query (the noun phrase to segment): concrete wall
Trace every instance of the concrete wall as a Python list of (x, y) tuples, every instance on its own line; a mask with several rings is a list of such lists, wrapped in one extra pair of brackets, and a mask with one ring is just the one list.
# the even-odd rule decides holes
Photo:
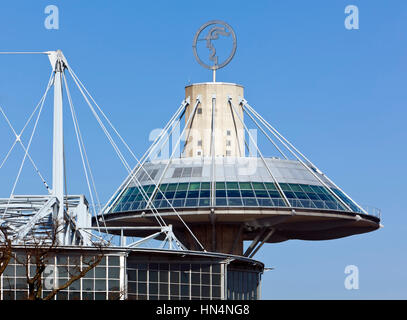
[[(196, 98), (201, 95), (201, 102), (198, 106), (201, 110), (196, 112), (192, 122), (189, 124), (186, 135), (188, 138), (183, 155), (185, 157), (212, 156), (211, 150), (212, 138), (212, 120), (213, 100), (215, 104), (214, 121), (214, 134), (215, 156), (244, 156), (244, 129), (242, 123), (228, 103), (228, 97), (232, 97), (232, 102), (241, 119), (243, 120), (243, 111), (239, 103), (239, 98), (243, 98), (244, 91), (242, 86), (230, 83), (212, 82), (206, 83), (193, 84), (185, 88), (185, 96), (190, 97), (191, 102), (186, 111), (185, 120), (187, 122), (196, 102)], [(190, 131), (188, 136), (188, 130)]]

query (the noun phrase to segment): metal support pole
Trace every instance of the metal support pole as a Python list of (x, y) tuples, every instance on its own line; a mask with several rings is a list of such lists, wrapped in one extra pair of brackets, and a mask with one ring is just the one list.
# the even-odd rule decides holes
[(345, 194), (350, 200), (364, 212), (365, 212), (359, 205), (348, 196), (327, 177), (300, 152), (296, 148), (265, 120), (248, 104), (246, 100), (242, 99), (241, 104), (249, 109), (268, 129), (285, 147), (303, 166), (303, 167), (313, 175), (327, 190), (335, 198), (348, 210), (352, 212), (353, 211), (348, 204), (335, 193), (315, 172), (292, 150), (288, 147), (290, 146), (306, 161), (313, 167), (332, 184), (339, 190)]
[(269, 232), (261, 242), (256, 248), (255, 250), (250, 253), (249, 258), (252, 258), (263, 245), (273, 234), (274, 234), (275, 230), (274, 228), (269, 231)]
[(266, 230), (266, 228), (262, 228), (261, 230), (254, 239), (243, 255), (243, 256), (248, 257), (260, 241), (261, 236), (262, 237)]
[(150, 146), (143, 156), (138, 160), (136, 159), (137, 163), (136, 167), (132, 171), (132, 172), (129, 176), (115, 192), (109, 200), (106, 205), (101, 212), (108, 212), (115, 203), (113, 200), (118, 199), (127, 188), (132, 181), (133, 181), (140, 170), (147, 171), (143, 169), (144, 163), (148, 160), (149, 156), (154, 152), (158, 145), (162, 142), (165, 137), (167, 137), (164, 143), (165, 144), (169, 138), (173, 130), (169, 131), (178, 117), (185, 112), (185, 108), (190, 104), (190, 97), (183, 101), (177, 111), (172, 117), (161, 132)]
[(58, 199), (59, 203), (58, 209), (54, 212), (57, 225), (56, 233), (57, 231), (57, 238), (58, 244), (62, 245), (65, 243), (64, 226), (64, 157), (63, 150), (64, 146), (63, 131), (63, 113), (62, 90), (62, 75), (65, 67), (63, 61), (63, 57), (62, 53), (59, 49), (55, 54), (54, 61), (52, 61), (50, 57), (51, 63), (56, 62), (53, 66), (55, 74), (54, 81), (54, 109), (53, 132), (53, 179), (52, 194)]
[(228, 101), (236, 115), (242, 124), (244, 128), (247, 132), (250, 140), (254, 143), (255, 147), (261, 158), (269, 174), (273, 180), (278, 191), (287, 206), (287, 207), (292, 208), (292, 207), (289, 201), (281, 187), (279, 183), (273, 174), (267, 163), (264, 158), (260, 150), (257, 145), (256, 141), (254, 140), (247, 127), (244, 123), (243, 120), (238, 113), (233, 104), (230, 97), (229, 96)]
[(244, 105), (242, 105), (243, 107), (243, 111), (246, 111), (246, 113), (252, 120), (256, 125), (263, 133), (274, 146), (285, 159), (288, 160), (288, 158), (284, 153), (278, 146), (265, 131), (258, 123), (253, 117), (244, 107)]
[(123, 247), (126, 245), (125, 237), (124, 236), (124, 232), (123, 228), (119, 231), (121, 231), (120, 242), (120, 246)]

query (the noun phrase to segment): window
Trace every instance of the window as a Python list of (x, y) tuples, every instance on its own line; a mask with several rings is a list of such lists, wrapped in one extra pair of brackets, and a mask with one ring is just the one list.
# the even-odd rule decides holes
[(138, 173), (138, 178), (137, 178), (140, 182), (152, 180), (155, 178), (158, 172), (158, 169), (152, 169), (154, 170), (149, 169), (147, 170), (143, 168), (139, 174)]
[(226, 156), (231, 156), (231, 150), (226, 150)]
[(202, 114), (202, 108), (197, 108), (197, 114), (200, 115)]
[(258, 287), (260, 283), (260, 278), (258, 272), (234, 270), (228, 270), (227, 282), (227, 299), (234, 300), (238, 299), (247, 300), (252, 300), (257, 299), (258, 295)]
[[(331, 194), (333, 192), (352, 208), (355, 213), (360, 211), (353, 202), (337, 189), (330, 190), (322, 186), (309, 185), (303, 184), (279, 183), (279, 189), (273, 182), (243, 182), (245, 181), (233, 182), (229, 181), (225, 182), (216, 181), (216, 198), (215, 202), (217, 206), (237, 206), (241, 205), (250, 206), (273, 207), (286, 207), (287, 205), (282, 198), (281, 190), (289, 200), (293, 207), (345, 211), (347, 210), (340, 201)], [(166, 208), (170, 207), (167, 201), (171, 202), (173, 206), (182, 207), (192, 207), (199, 206), (206, 207), (210, 205), (211, 189), (211, 182), (193, 182), (189, 183), (179, 183), (161, 184), (160, 189), (168, 200), (163, 199), (162, 193), (158, 192), (153, 200), (156, 207)], [(124, 192), (117, 205), (114, 206), (113, 212), (118, 212), (128, 210), (142, 210), (146, 205), (141, 194), (140, 188), (131, 187)], [(176, 168), (173, 175), (179, 178), (202, 177), (203, 173), (203, 167), (197, 167)], [(154, 185), (146, 185), (142, 188), (149, 195), (155, 187)], [(231, 155), (230, 149), (227, 154)]]
[(202, 146), (202, 140), (198, 140), (197, 143), (198, 146)]
[(227, 140), (226, 142), (226, 146), (231, 146), (231, 140)]
[[(202, 167), (184, 167), (182, 168), (175, 168), (175, 169), (172, 176), (174, 178), (188, 178), (192, 176), (193, 177), (201, 177), (202, 175)], [(168, 188), (167, 191), (169, 191)]]
[[(99, 299), (104, 300), (118, 296), (120, 289), (120, 261), (119, 256), (106, 255), (100, 263), (81, 278), (62, 290), (56, 295), (55, 299), (60, 300), (90, 300)], [(42, 298), (46, 297), (51, 292), (53, 281), (57, 281), (58, 285), (63, 285), (73, 276), (77, 275), (79, 272), (78, 266), (81, 264), (85, 265), (89, 262), (93, 261), (92, 253), (77, 254), (67, 255), (59, 253), (55, 256), (51, 256), (47, 258), (47, 267), (44, 273)], [(0, 290), (3, 290), (3, 299), (27, 299), (28, 288), (26, 276), (26, 266), (17, 261), (12, 259), (3, 274), (0, 283)], [(29, 265), (28, 270), (32, 278), (36, 269), (35, 265)], [(52, 274), (52, 282), (47, 282), (46, 278)], [(25, 261), (26, 258), (19, 257), (20, 261)]]
[(182, 168), (176, 168), (175, 167), (174, 172), (172, 176), (173, 178), (180, 177), (181, 177), (182, 172)]
[(227, 136), (231, 136), (231, 131), (229, 130), (227, 130), (226, 133)]
[(192, 170), (192, 177), (201, 177), (202, 175), (202, 167), (193, 167)]
[(191, 167), (187, 167), (183, 168), (182, 178), (183, 177), (191, 177), (192, 169)]
[[(139, 273), (136, 276), (132, 275), (132, 279), (139, 279), (140, 272), (147, 272), (149, 275), (148, 280), (144, 281), (136, 280), (128, 280), (128, 295), (129, 299), (158, 299), (168, 299), (172, 300), (185, 299), (220, 299), (222, 286), (221, 280), (222, 274), (221, 265), (217, 263), (211, 264), (207, 264), (195, 263), (191, 264), (187, 263), (160, 263), (157, 270), (152, 270), (153, 263), (148, 264), (148, 270), (140, 270), (140, 264), (130, 261), (127, 265), (127, 273)], [(158, 280), (155, 274), (158, 273)]]
[(203, 153), (199, 150), (198, 152), (197, 150), (197, 156), (201, 156), (202, 154)]

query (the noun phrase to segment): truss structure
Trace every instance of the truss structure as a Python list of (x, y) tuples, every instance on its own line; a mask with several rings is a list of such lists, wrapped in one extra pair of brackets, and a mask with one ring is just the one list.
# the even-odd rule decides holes
[[(174, 159), (184, 157), (183, 153), (190, 133), (188, 129), (192, 127), (202, 97), (189, 97), (185, 99), (142, 157), (139, 160), (129, 146), (73, 70), (62, 52), (59, 50), (33, 53), (4, 52), (0, 54), (40, 54), (47, 55), (53, 68), (44, 93), (20, 132), (15, 130), (1, 105), (0, 112), (15, 137), (13, 144), (0, 163), (0, 171), (17, 145), (23, 149), (24, 155), (9, 197), (0, 200), (0, 225), (8, 230), (10, 236), (15, 243), (26, 242), (29, 235), (44, 236), (51, 227), (57, 225), (58, 241), (59, 245), (90, 245), (95, 238), (113, 245), (113, 229), (105, 224), (105, 215), (111, 208), (115, 201), (131, 183), (140, 189), (142, 197), (146, 204), (145, 210), (152, 214), (158, 225), (146, 239), (133, 241), (129, 244), (122, 239), (118, 245), (134, 247), (153, 239), (163, 239), (168, 248), (182, 250), (186, 247), (174, 236), (171, 225), (167, 224), (154, 204), (153, 198), (159, 193), (200, 248), (206, 250), (159, 187), (167, 170)], [(227, 104), (237, 133), (236, 123), (240, 123), (244, 130), (244, 144), (250, 157), (257, 157), (261, 159), (284, 202), (286, 207), (295, 212), (294, 207), (273, 174), (263, 154), (265, 149), (260, 147), (249, 126), (238, 113), (242, 110), (257, 131), (262, 133), (265, 140), (269, 142), (273, 152), (284, 159), (297, 161), (328, 190), (332, 196), (348, 211), (369, 214), (331, 180), (324, 173), (268, 122), (242, 97), (235, 101), (228, 97)], [(76, 111), (71, 94), (66, 74), (70, 76), (79, 92), (128, 174), (128, 178), (120, 186), (106, 205), (102, 206), (99, 198)], [(63, 93), (67, 98), (89, 195), (89, 204), (84, 196), (73, 196), (66, 194), (65, 155), (64, 148)], [(32, 158), (29, 151), (44, 107), (45, 100), (52, 87), (54, 91), (53, 148), (52, 181), (51, 187), (47, 182)], [(46, 190), (47, 195), (17, 196), (15, 192), (25, 162), (30, 162)], [(154, 180), (145, 168), (145, 164), (169, 146), (172, 138), (172, 149), (166, 167), (158, 180)], [(216, 97), (212, 97), (212, 124), (211, 141), (212, 175), (211, 202), (214, 207), (215, 161), (215, 123)], [(147, 194), (138, 178), (141, 172), (154, 186), (152, 194)], [(21, 138), (31, 121), (34, 125), (27, 144), (24, 144)], [(133, 167), (125, 156), (124, 151), (131, 155), (131, 160), (137, 163)], [(335, 192), (334, 187), (350, 200), (346, 201)], [(245, 155), (245, 150), (240, 150), (241, 157)], [(124, 227), (119, 231), (123, 234), (126, 228)], [(258, 248), (249, 248), (255, 253)], [(92, 217), (96, 225), (92, 227)], [(187, 107), (190, 111), (187, 118)], [(181, 122), (184, 118), (185, 124)]]
[[(53, 213), (58, 211), (60, 205), (58, 199), (52, 196), (15, 195), (11, 198), (7, 199), (0, 199), (0, 214), (2, 218), (0, 221), (1, 225), (8, 230), (8, 237), (16, 244), (27, 244), (39, 238), (46, 240), (52, 238), (50, 234), (53, 230), (55, 222), (53, 218)], [(72, 245), (91, 245), (91, 236), (82, 231), (79, 226), (89, 225), (91, 218), (88, 210), (88, 205), (85, 198), (82, 194), (81, 196), (72, 196), (66, 197), (64, 216), (64, 243), (68, 243)]]
[[(51, 231), (57, 233), (58, 245), (91, 245), (94, 239), (105, 242), (109, 245), (116, 245), (130, 247), (137, 247), (153, 239), (162, 240), (161, 248), (185, 250), (185, 246), (177, 239), (172, 231), (172, 227), (164, 221), (152, 203), (149, 208), (154, 211), (158, 227), (144, 227), (152, 232), (150, 236), (127, 244), (123, 235), (119, 244), (115, 243), (111, 234), (112, 228), (105, 225), (102, 209), (96, 188), (95, 181), (90, 165), (80, 127), (65, 73), (68, 72), (94, 117), (106, 136), (129, 175), (133, 171), (116, 141), (117, 138), (138, 164), (139, 161), (133, 152), (92, 96), (69, 65), (62, 52), (58, 50), (45, 52), (0, 52), (0, 54), (43, 54), (48, 56), (52, 67), (51, 75), (44, 94), (27, 121), (20, 133), (16, 132), (1, 105), (0, 111), (15, 136), (15, 140), (4, 158), (0, 163), (0, 169), (3, 167), (16, 145), (21, 145), (24, 155), (9, 198), (0, 199), (0, 226), (7, 231), (7, 236), (16, 244), (26, 243), (35, 238), (45, 238)], [(63, 101), (62, 96), (63, 90), (66, 95), (71, 113), (80, 154), (90, 198), (90, 205), (84, 195), (78, 196), (65, 195), (66, 187), (63, 118)], [(29, 153), (30, 148), (50, 87), (54, 87), (54, 99), (52, 187), (49, 186)], [(30, 195), (24, 196), (16, 195), (15, 191), (21, 175), (22, 168), (27, 160), (31, 163), (46, 189), (48, 195)], [(27, 145), (22, 142), (21, 137), (28, 125), (35, 118), (34, 126)], [(141, 185), (136, 178), (132, 177), (134, 184)], [(96, 227), (92, 227), (92, 215), (95, 219)], [(199, 242), (184, 222), (194, 238)]]

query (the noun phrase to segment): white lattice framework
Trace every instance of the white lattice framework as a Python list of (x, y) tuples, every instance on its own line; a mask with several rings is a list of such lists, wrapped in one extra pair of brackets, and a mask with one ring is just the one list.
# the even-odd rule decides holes
[[(55, 232), (59, 245), (91, 245), (94, 240), (106, 242), (109, 246), (115, 244), (111, 232), (120, 229), (121, 235), (120, 243), (115, 245), (131, 247), (137, 247), (153, 239), (163, 240), (159, 248), (185, 250), (184, 245), (175, 237), (171, 226), (164, 221), (152, 203), (150, 207), (155, 214), (158, 227), (144, 227), (147, 231), (151, 230), (151, 234), (145, 238), (127, 244), (123, 233), (126, 227), (118, 228), (107, 227), (104, 222), (102, 207), (96, 188), (95, 181), (90, 165), (81, 131), (65, 73), (69, 74), (113, 148), (127, 172), (131, 175), (132, 169), (129, 164), (115, 139), (117, 138), (138, 164), (140, 163), (136, 156), (69, 65), (62, 52), (58, 50), (45, 52), (1, 52), (0, 54), (43, 54), (48, 56), (52, 67), (52, 71), (44, 94), (25, 124), (20, 133), (16, 132), (5, 112), (0, 105), (0, 111), (14, 135), (15, 140), (4, 158), (0, 163), (0, 169), (3, 167), (16, 145), (21, 145), (24, 155), (9, 197), (0, 199), (0, 224), (7, 232), (8, 237), (16, 244), (26, 243), (35, 238), (48, 237), (50, 232)], [(63, 118), (63, 91), (67, 98), (83, 167), (90, 198), (90, 205), (84, 195), (74, 196), (65, 194), (66, 188)], [(37, 128), (47, 95), (53, 86), (54, 92), (53, 154), (52, 177), (52, 188), (48, 185), (29, 152), (33, 138)], [(48, 195), (16, 195), (15, 191), (21, 175), (22, 169), (27, 159), (30, 162), (47, 190)], [(29, 123), (35, 119), (33, 128), (27, 146), (22, 142), (21, 138)], [(136, 185), (142, 185), (133, 175), (132, 180)], [(95, 218), (96, 227), (92, 226), (92, 214)], [(194, 237), (187, 225), (183, 222)]]

